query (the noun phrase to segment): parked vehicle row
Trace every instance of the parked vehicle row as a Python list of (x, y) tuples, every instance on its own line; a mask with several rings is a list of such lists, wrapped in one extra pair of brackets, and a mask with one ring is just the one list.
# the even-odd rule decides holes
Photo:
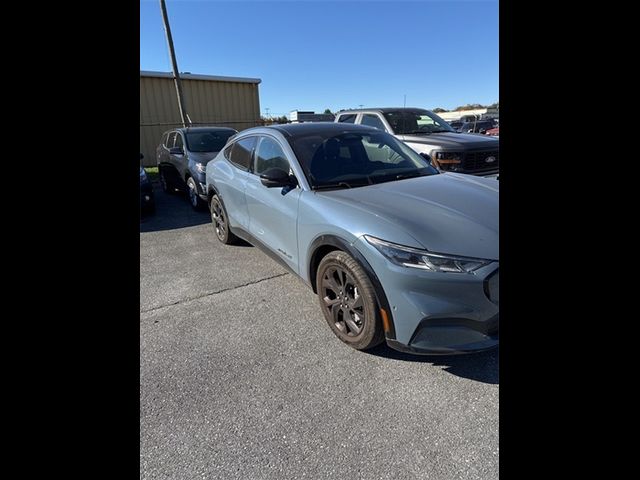
[(471, 133), (488, 134), (488, 131), (497, 127), (498, 123), (493, 119), (488, 119), (486, 120), (460, 121), (456, 121), (450, 122), (450, 126), (455, 130), (462, 133)]
[(338, 113), (335, 122), (340, 123), (349, 123), (367, 125), (386, 132), (401, 140), (418, 153), (430, 158), (434, 166), (440, 170), (484, 176), (497, 176), (499, 172), (499, 141), (495, 138), (459, 132), (455, 130), (444, 120), (434, 113), (424, 109), (410, 108), (376, 108), (372, 109), (345, 110)]

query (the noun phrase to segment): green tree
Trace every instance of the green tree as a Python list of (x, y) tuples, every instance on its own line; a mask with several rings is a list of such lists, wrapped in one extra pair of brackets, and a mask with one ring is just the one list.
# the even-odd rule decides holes
[(457, 107), (454, 111), (462, 111), (478, 109), (486, 108), (485, 106), (475, 103), (477, 104), (469, 104), (462, 106)]
[(438, 113), (447, 112), (447, 110), (440, 107), (437, 107), (432, 110), (434, 113)]
[(334, 115), (333, 114), (333, 112), (328, 108), (326, 108), (323, 113), (326, 114)]

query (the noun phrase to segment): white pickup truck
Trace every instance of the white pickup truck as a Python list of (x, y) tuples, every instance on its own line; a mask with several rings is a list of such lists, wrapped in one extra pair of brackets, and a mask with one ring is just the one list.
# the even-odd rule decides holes
[(499, 139), (481, 134), (465, 133), (458, 133), (444, 120), (429, 110), (414, 108), (368, 108), (370, 109), (344, 110), (336, 114), (335, 122), (368, 125), (390, 133), (405, 143), (418, 153), (429, 157), (433, 165), (440, 170), (497, 178), (499, 174)]

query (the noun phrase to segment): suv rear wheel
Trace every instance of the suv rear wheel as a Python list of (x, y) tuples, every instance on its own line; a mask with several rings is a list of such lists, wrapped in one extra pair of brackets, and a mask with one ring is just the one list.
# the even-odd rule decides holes
[(175, 187), (171, 181), (167, 179), (167, 178), (165, 171), (161, 167), (159, 171), (160, 183), (163, 191), (168, 194), (174, 194), (176, 190)]
[(373, 287), (366, 273), (356, 260), (343, 251), (332, 251), (321, 260), (317, 271), (316, 282), (320, 306), (327, 322), (334, 333), (340, 340), (358, 350), (365, 350), (380, 344), (384, 339), (384, 334)]
[(218, 240), (222, 243), (227, 245), (236, 243), (238, 239), (231, 231), (228, 222), (228, 217), (221, 200), (218, 195), (214, 195), (211, 200), (210, 205), (210, 209), (214, 231)]

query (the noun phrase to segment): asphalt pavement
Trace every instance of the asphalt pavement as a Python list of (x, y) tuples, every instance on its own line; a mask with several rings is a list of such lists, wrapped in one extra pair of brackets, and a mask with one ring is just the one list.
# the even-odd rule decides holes
[(208, 212), (194, 212), (184, 197), (156, 191), (157, 212), (140, 222), (140, 479), (146, 479), (432, 479), (498, 479), (498, 393), (499, 387), (498, 350), (468, 356), (424, 357), (399, 353), (383, 345), (369, 352), (359, 352), (345, 345), (332, 334), (320, 311), (317, 298), (302, 282), (251, 245), (223, 246), (214, 236)]

